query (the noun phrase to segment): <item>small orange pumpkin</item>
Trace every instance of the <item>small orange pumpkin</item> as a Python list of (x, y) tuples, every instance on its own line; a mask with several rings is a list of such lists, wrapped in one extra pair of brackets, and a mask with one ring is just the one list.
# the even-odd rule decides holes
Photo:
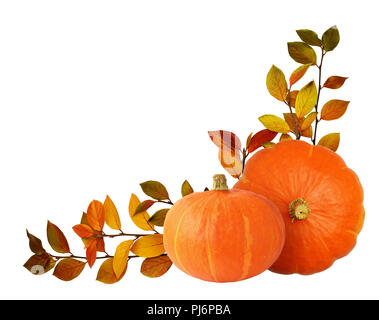
[(244, 174), (233, 188), (252, 191), (263, 195), (275, 203), (281, 212), (286, 226), (286, 240), (285, 245), (280, 256), (270, 269), (274, 272), (286, 274), (295, 273), (310, 274), (322, 271), (331, 266), (335, 260), (347, 255), (355, 245), (357, 236), (361, 229), (364, 221), (363, 190), (356, 174), (346, 166), (342, 158), (332, 151), (322, 146), (314, 146), (302, 141), (284, 141), (271, 148), (262, 150), (253, 155), (246, 164)]
[(244, 191), (228, 190), (225, 175), (214, 175), (214, 186), (212, 191), (193, 193), (186, 196), (174, 204), (167, 214), (164, 226), (164, 245), (169, 257), (178, 268), (192, 276), (206, 281), (223, 282), (228, 282), (246, 279), (256, 275), (267, 269), (278, 258), (284, 243), (284, 225), (278, 208), (265, 198), (252, 192)]

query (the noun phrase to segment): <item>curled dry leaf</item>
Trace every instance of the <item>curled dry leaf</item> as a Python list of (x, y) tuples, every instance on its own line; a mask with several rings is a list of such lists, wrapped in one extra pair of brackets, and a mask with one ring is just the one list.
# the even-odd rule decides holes
[(261, 147), (264, 142), (269, 142), (273, 140), (276, 136), (277, 134), (278, 133), (267, 129), (263, 129), (252, 136), (248, 145), (247, 146), (248, 153), (252, 153), (253, 152), (257, 149)]
[(182, 185), (181, 187), (181, 191), (182, 197), (186, 197), (185, 196), (190, 194), (194, 192), (193, 188), (192, 187), (188, 181), (186, 180), (185, 180)]
[(308, 44), (301, 42), (289, 42), (288, 45), (288, 51), (290, 56), (297, 62), (303, 64), (310, 64), (314, 65), (317, 61), (317, 57), (315, 52), (312, 47), (311, 48)]
[(290, 128), (286, 122), (282, 119), (277, 116), (273, 115), (264, 115), (260, 117), (259, 118), (259, 119), (264, 126), (271, 131), (273, 131), (279, 133), (288, 133), (290, 130)]
[(167, 214), (169, 210), (169, 209), (165, 208), (167, 209), (161, 209), (154, 213), (148, 221), (156, 226), (160, 226), (160, 227), (164, 226), (165, 219)]
[(116, 276), (116, 278), (120, 278), (121, 276), (125, 271), (127, 267), (129, 252), (134, 240), (128, 240), (119, 244), (116, 250), (113, 260), (113, 270)]
[(59, 279), (65, 281), (70, 281), (76, 278), (80, 275), (83, 270), (85, 266), (85, 262), (70, 258), (66, 258), (59, 261), (54, 271), (53, 275)]
[(155, 257), (163, 254), (165, 251), (163, 244), (163, 235), (161, 234), (155, 234), (151, 235), (148, 235), (141, 237), (135, 241), (133, 245), (130, 250), (135, 254), (141, 257)]
[(135, 216), (136, 215), (146, 211), (155, 203), (157, 202), (153, 200), (145, 200), (142, 202), (137, 206), (133, 215)]
[(132, 193), (130, 198), (129, 205), (129, 215), (136, 226), (143, 230), (148, 231), (154, 230), (154, 226), (147, 221), (150, 219), (150, 215), (145, 211), (138, 214), (134, 215), (136, 209), (140, 203), (140, 201), (136, 195)]
[(306, 29), (302, 29), (300, 30), (296, 30), (296, 32), (302, 41), (312, 46), (319, 46), (319, 48), (322, 44), (322, 42), (319, 38), (316, 32)]
[(70, 250), (69, 245), (65, 236), (61, 230), (55, 225), (49, 221), (48, 220), (47, 227), (47, 235), (48, 241), (53, 250), (59, 253), (70, 253)]
[(121, 223), (119, 215), (116, 207), (110, 197), (107, 195), (105, 200), (104, 203), (105, 221), (109, 227), (115, 230), (121, 230)]
[(148, 277), (154, 278), (159, 277), (166, 273), (170, 268), (172, 264), (172, 262), (168, 256), (164, 255), (160, 256), (151, 258), (146, 258), (143, 262), (141, 266), (141, 273)]
[(105, 213), (103, 204), (99, 201), (95, 200), (93, 200), (90, 204), (87, 210), (87, 217), (88, 223), (94, 230), (98, 231), (102, 231), (104, 226), (105, 220)]
[(208, 131), (208, 134), (210, 138), (215, 145), (220, 148), (222, 147), (226, 147), (232, 150), (240, 150), (241, 148), (241, 142), (237, 135), (236, 135), (232, 132), (224, 130), (218, 130), (214, 131)]
[(285, 101), (286, 100), (288, 87), (285, 77), (284, 73), (278, 68), (274, 65), (273, 65), (269, 71), (266, 78), (266, 85), (269, 92), (273, 97), (281, 101)]
[(219, 154), (218, 152), (219, 160), (220, 162), (223, 167), (231, 176), (235, 178), (239, 178), (242, 173), (242, 163), (240, 155), (240, 151), (236, 150), (232, 150), (226, 147), (222, 148), (219, 148)]
[(169, 195), (164, 185), (161, 183), (157, 181), (147, 181), (140, 184), (140, 185), (144, 193), (154, 199), (159, 201), (163, 200), (167, 200), (169, 199)]
[(42, 245), (42, 244), (41, 240), (28, 232), (28, 230), (26, 230), (28, 239), (29, 239), (29, 246), (31, 251), (37, 255), (41, 255), (45, 253), (46, 252)]
[(98, 271), (97, 277), (96, 280), (101, 282), (105, 284), (113, 284), (117, 282), (123, 277), (126, 272), (126, 267), (124, 271), (120, 276), (121, 277), (117, 277), (113, 269), (113, 258), (109, 258), (103, 262)]
[(334, 26), (326, 30), (322, 36), (322, 40), (323, 46), (325, 51), (330, 51), (334, 50), (337, 46), (340, 40), (340, 37), (338, 29), (336, 26)]
[(284, 141), (293, 140), (291, 136), (288, 134), (282, 134), (280, 137), (279, 141), (281, 142)]
[(331, 89), (337, 89), (343, 86), (343, 85), (348, 78), (349, 77), (331, 76), (325, 82), (323, 86), (323, 87)]
[(340, 134), (338, 133), (330, 133), (332, 134), (328, 134), (321, 138), (319, 142), (318, 141), (318, 145), (326, 147), (335, 152), (338, 148), (340, 140)]
[(315, 84), (314, 81), (311, 81), (300, 90), (297, 96), (295, 106), (295, 110), (298, 117), (298, 118), (302, 118), (310, 112), (311, 112), (313, 108), (314, 108), (317, 102), (317, 89)]
[(340, 118), (346, 111), (349, 104), (349, 101), (337, 100), (329, 100), (323, 107), (321, 111), (321, 119), (324, 120), (334, 120)]
[(302, 65), (299, 67), (291, 74), (289, 82), (290, 82), (290, 86), (294, 85), (297, 81), (298, 81), (304, 76), (306, 72), (312, 64), (304, 64), (306, 65)]

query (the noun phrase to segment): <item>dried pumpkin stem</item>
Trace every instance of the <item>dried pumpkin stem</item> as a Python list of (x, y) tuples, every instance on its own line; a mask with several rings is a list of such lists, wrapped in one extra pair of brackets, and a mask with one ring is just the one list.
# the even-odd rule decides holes
[(228, 190), (228, 188), (225, 175), (223, 174), (217, 174), (213, 176), (213, 185), (212, 190), (224, 191)]
[(289, 208), (289, 213), (290, 217), (294, 220), (303, 220), (307, 219), (311, 210), (310, 210), (306, 201), (300, 198), (297, 198), (290, 203)]

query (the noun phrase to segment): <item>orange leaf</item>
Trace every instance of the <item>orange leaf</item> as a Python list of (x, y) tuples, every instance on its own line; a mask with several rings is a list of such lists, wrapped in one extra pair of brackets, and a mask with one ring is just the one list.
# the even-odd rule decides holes
[(148, 277), (154, 278), (159, 277), (166, 273), (170, 268), (172, 264), (172, 262), (168, 256), (157, 256), (159, 257), (147, 258), (143, 261), (143, 262), (141, 266), (141, 273)]
[(294, 85), (294, 84), (302, 78), (308, 69), (312, 64), (304, 64), (306, 65), (302, 65), (299, 67), (291, 74), (289, 82), (290, 82), (290, 86)]
[(117, 278), (119, 278), (125, 270), (127, 266), (128, 261), (128, 257), (130, 249), (134, 241), (135, 240), (128, 240), (119, 244), (116, 250), (113, 260), (113, 269), (115, 274)]
[(163, 235), (161, 234), (152, 234), (154, 235), (149, 235), (143, 236), (136, 240), (130, 250), (135, 254), (141, 257), (155, 257), (160, 255), (164, 253), (165, 251), (163, 244)]
[(213, 143), (220, 148), (224, 146), (232, 150), (240, 150), (241, 148), (241, 142), (237, 135), (236, 135), (232, 132), (227, 131), (223, 130), (218, 130), (216, 131), (208, 131), (208, 133)]
[(86, 248), (86, 255), (88, 264), (91, 269), (96, 260), (97, 254), (97, 241), (96, 239), (92, 239), (87, 243)]
[[(297, 96), (299, 92), (299, 90), (294, 90), (290, 92), (290, 96), (289, 98), (290, 102), (290, 106), (293, 108), (295, 108)], [(287, 102), (288, 100), (288, 95), (287, 97)]]
[(284, 118), (287, 123), (289, 126), (291, 130), (291, 132), (295, 133), (295, 127), (294, 120), (298, 125), (298, 129), (300, 126), (300, 121), (295, 113), (284, 113)]
[(330, 133), (332, 134), (328, 134), (321, 138), (319, 142), (318, 141), (318, 145), (326, 147), (330, 149), (335, 152), (338, 148), (340, 140), (340, 134), (338, 133)]
[(265, 129), (258, 132), (254, 135), (253, 135), (247, 148), (248, 149), (248, 153), (252, 153), (253, 152), (257, 149), (261, 147), (264, 142), (269, 142), (273, 140), (276, 137), (277, 133), (278, 132), (274, 132), (267, 129)]
[(97, 241), (97, 252), (105, 252), (105, 243), (103, 238), (98, 238)]
[(90, 237), (94, 235), (94, 230), (89, 226), (85, 224), (78, 224), (73, 227), (74, 232), (80, 237), (83, 239), (85, 239)]
[(232, 177), (237, 178), (242, 174), (242, 164), (240, 156), (240, 151), (236, 150), (232, 150), (226, 147), (219, 149), (219, 160), (224, 169), (229, 173)]
[(288, 87), (284, 74), (281, 70), (274, 65), (273, 65), (269, 71), (267, 75), (266, 81), (266, 85), (269, 92), (273, 97), (281, 101), (285, 101), (286, 100)]
[(344, 82), (348, 79), (348, 77), (332, 76), (325, 81), (323, 87), (333, 89), (337, 89), (343, 86)]
[(148, 231), (154, 230), (154, 226), (147, 221), (150, 219), (150, 215), (145, 211), (138, 214), (134, 215), (136, 209), (140, 203), (140, 201), (136, 195), (132, 193), (130, 198), (129, 205), (129, 215), (136, 226), (143, 230)]
[(281, 142), (284, 141), (293, 140), (291, 136), (287, 134), (282, 134), (280, 137), (279, 141)]
[(119, 278), (118, 279), (113, 269), (113, 258), (109, 259), (105, 260), (99, 268), (96, 280), (106, 284), (112, 284), (118, 282), (124, 275), (126, 271), (126, 268)]
[(317, 112), (312, 112), (304, 119), (301, 125), (301, 130), (305, 130), (309, 128), (312, 124), (316, 118), (317, 116)]
[(87, 217), (89, 225), (95, 230), (100, 231), (103, 229), (105, 221), (105, 212), (103, 204), (99, 201), (95, 200), (93, 200), (90, 204), (87, 210)]
[(334, 120), (340, 118), (346, 111), (349, 104), (349, 101), (337, 100), (329, 100), (323, 107), (321, 111), (321, 119), (326, 120)]
[(107, 194), (104, 204), (105, 220), (108, 226), (113, 229), (116, 230), (120, 230), (121, 228), (121, 223), (119, 215), (116, 207), (110, 197)]
[(50, 245), (56, 252), (63, 253), (70, 253), (70, 249), (66, 238), (62, 231), (55, 225), (48, 221), (47, 228), (47, 233), (48, 241)]
[(66, 281), (70, 281), (74, 279), (80, 275), (83, 270), (85, 266), (85, 263), (81, 261), (74, 259), (65, 258), (60, 261), (57, 265), (54, 271), (53, 275), (60, 279), (61, 280)]
[(312, 126), (308, 127), (307, 129), (303, 130), (301, 130), (301, 136), (309, 138), (312, 138), (313, 134), (313, 130)]

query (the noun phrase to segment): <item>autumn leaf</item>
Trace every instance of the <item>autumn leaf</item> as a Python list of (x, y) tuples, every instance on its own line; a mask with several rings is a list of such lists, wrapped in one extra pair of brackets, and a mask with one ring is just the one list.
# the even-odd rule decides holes
[(317, 89), (315, 84), (314, 81), (311, 81), (300, 90), (298, 94), (296, 99), (295, 110), (298, 117), (298, 118), (302, 118), (310, 112), (315, 106), (317, 102)]
[(324, 32), (321, 39), (323, 44), (324, 50), (328, 52), (334, 50), (337, 46), (340, 40), (340, 37), (338, 29), (335, 25)]
[(66, 238), (62, 231), (55, 225), (49, 221), (48, 220), (47, 227), (47, 235), (48, 241), (53, 250), (59, 253), (70, 253), (70, 249)]
[(248, 145), (247, 146), (248, 153), (252, 153), (253, 152), (257, 149), (261, 147), (264, 142), (269, 142), (273, 140), (276, 136), (277, 134), (278, 133), (267, 129), (265, 129), (258, 132), (254, 135), (251, 138)]
[(116, 276), (116, 278), (120, 278), (121, 276), (125, 271), (127, 267), (129, 252), (134, 240), (128, 240), (119, 244), (116, 250), (113, 260), (113, 270)]
[(338, 148), (340, 140), (340, 134), (338, 133), (330, 133), (332, 134), (328, 134), (321, 138), (319, 142), (318, 141), (318, 145), (326, 147), (330, 149), (335, 152)]
[(35, 275), (41, 275), (48, 272), (49, 271), (55, 266), (56, 261), (46, 253), (45, 253), (41, 255), (34, 254), (36, 255), (31, 256), (28, 260), (24, 265), (25, 268)]
[(288, 134), (282, 134), (280, 137), (279, 141), (282, 142), (282, 141), (286, 141), (293, 140), (292, 137)]
[(186, 197), (185, 196), (190, 194), (194, 192), (193, 188), (192, 187), (187, 180), (185, 180), (182, 185), (181, 187), (181, 191), (182, 197)]
[(149, 235), (143, 236), (136, 240), (131, 248), (131, 251), (135, 254), (141, 257), (155, 257), (160, 255), (164, 253), (165, 251), (163, 244), (163, 235), (161, 234), (152, 234), (154, 235)]
[(302, 65), (299, 67), (291, 74), (289, 82), (290, 82), (290, 86), (292, 87), (292, 85), (293, 85), (303, 77), (306, 72), (312, 64), (304, 64), (306, 65)]
[(150, 219), (150, 215), (145, 211), (138, 214), (134, 215), (136, 209), (140, 203), (139, 199), (138, 198), (135, 194), (131, 194), (130, 200), (129, 203), (129, 215), (136, 226), (143, 230), (148, 231), (154, 230), (154, 226), (147, 221)]
[(169, 198), (168, 192), (163, 184), (157, 181), (147, 181), (140, 184), (140, 185), (144, 193), (154, 199), (159, 201), (164, 200), (168, 200)]
[(300, 127), (301, 120), (299, 119), (298, 118), (296, 114), (292, 113), (284, 113), (284, 118), (286, 122), (290, 128), (291, 132), (295, 133), (296, 132), (295, 127), (294, 120), (297, 125), (297, 128), (301, 128)]
[(312, 138), (313, 134), (313, 130), (312, 126), (308, 127), (307, 129), (303, 130), (301, 130), (301, 136), (309, 138)]
[(231, 176), (235, 178), (239, 178), (242, 173), (242, 163), (240, 155), (240, 151), (234, 150), (225, 147), (223, 148), (219, 148), (219, 154), (218, 152), (219, 160), (220, 162), (223, 167)]
[(172, 262), (168, 256), (157, 256), (159, 257), (147, 258), (143, 261), (143, 262), (141, 266), (141, 273), (146, 276), (152, 278), (160, 277), (161, 276), (167, 272), (170, 268), (172, 264)]
[(102, 231), (105, 221), (105, 212), (103, 204), (99, 201), (95, 200), (93, 200), (90, 204), (87, 210), (87, 219), (89, 224), (94, 230), (98, 231)]
[(214, 131), (208, 131), (208, 134), (212, 141), (216, 146), (220, 148), (222, 147), (226, 147), (232, 150), (240, 150), (241, 148), (241, 142), (237, 135), (236, 135), (232, 132), (224, 130), (218, 130)]
[(319, 46), (319, 48), (322, 44), (322, 42), (319, 38), (316, 32), (306, 29), (299, 29), (301, 30), (296, 30), (296, 34), (297, 33), (301, 40), (310, 45), (315, 46)]
[(337, 100), (329, 100), (323, 107), (321, 111), (321, 119), (324, 120), (334, 120), (340, 118), (346, 111), (349, 104), (349, 101)]
[(42, 245), (42, 244), (41, 240), (28, 232), (28, 230), (26, 230), (27, 236), (29, 240), (29, 246), (31, 251), (37, 255), (41, 255), (45, 253), (46, 252)]
[(285, 77), (284, 73), (278, 68), (274, 65), (273, 65), (269, 71), (266, 78), (266, 85), (269, 92), (273, 97), (281, 101), (285, 101), (286, 100), (288, 87)]
[(323, 87), (331, 89), (337, 89), (343, 86), (343, 85), (348, 78), (349, 77), (331, 76), (325, 81)]
[(84, 224), (89, 226), (87, 216), (87, 214), (83, 212), (82, 215), (80, 224)]
[(167, 214), (169, 210), (169, 209), (165, 208), (167, 209), (161, 209), (154, 213), (148, 221), (156, 226), (160, 226), (161, 228), (164, 224), (165, 219)]
[(259, 119), (264, 126), (271, 131), (277, 132), (280, 133), (287, 133), (291, 130), (290, 129), (287, 123), (282, 119), (274, 115), (264, 115), (260, 117), (259, 118)]
[(287, 95), (287, 102), (289, 98), (290, 106), (293, 108), (295, 108), (296, 103), (296, 99), (299, 92), (299, 90), (294, 90), (289, 93), (290, 96), (288, 97)]
[(66, 258), (59, 261), (54, 271), (53, 275), (59, 279), (65, 281), (70, 281), (74, 279), (80, 275), (83, 270), (85, 266), (85, 262), (70, 258)]
[(105, 200), (104, 203), (105, 221), (109, 227), (115, 230), (121, 230), (121, 223), (119, 215), (116, 207), (110, 197), (107, 195)]
[(135, 215), (139, 214), (139, 213), (147, 211), (156, 201), (152, 200), (145, 200), (139, 204), (136, 208), (134, 214)]
[(97, 241), (96, 239), (92, 239), (86, 244), (85, 249), (86, 247), (86, 256), (89, 267), (92, 268), (96, 260), (97, 254)]
[(255, 132), (251, 132), (248, 136), (246, 140), (246, 149), (247, 151), (251, 142), (252, 137), (254, 133)]
[(290, 56), (297, 62), (303, 64), (310, 64), (314, 65), (317, 61), (317, 57), (315, 52), (312, 47), (311, 48), (308, 44), (301, 42), (289, 42), (288, 45), (288, 51)]
[(93, 236), (94, 236), (94, 230), (89, 226), (85, 224), (78, 224), (73, 227), (74, 232), (81, 238), (84, 239), (89, 238)]
[(275, 143), (271, 142), (266, 142), (261, 145), (265, 148), (271, 148), (276, 145)]
[(126, 268), (119, 278), (116, 275), (113, 269), (113, 258), (108, 258), (110, 259), (105, 260), (99, 268), (96, 280), (101, 282), (105, 284), (113, 284), (119, 281), (124, 275), (126, 271)]
[(318, 112), (312, 112), (305, 118), (301, 125), (301, 130), (305, 130), (309, 128), (315, 120), (317, 117)]

